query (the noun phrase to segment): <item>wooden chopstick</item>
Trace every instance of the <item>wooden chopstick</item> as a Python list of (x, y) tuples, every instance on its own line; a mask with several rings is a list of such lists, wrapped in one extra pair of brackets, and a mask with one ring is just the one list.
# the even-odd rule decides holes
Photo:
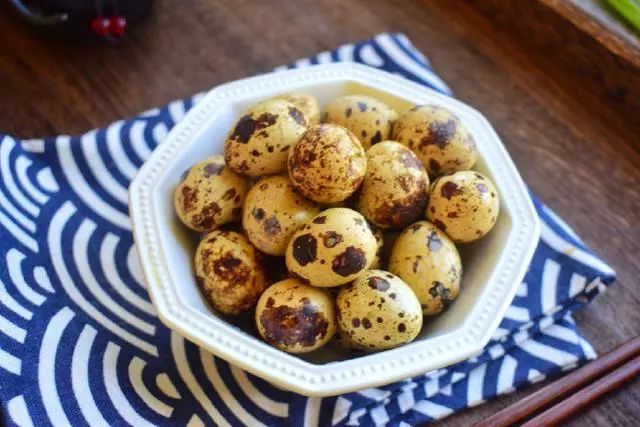
[[(602, 377), (640, 355), (640, 337), (636, 337), (615, 349), (541, 389), (476, 424), (475, 427), (504, 427), (516, 424), (524, 419), (575, 392), (596, 380)], [(613, 385), (618, 386), (623, 383), (609, 381), (605, 383), (609, 388)], [(597, 387), (604, 387), (604, 391), (600, 392), (596, 397), (611, 389), (601, 385)], [(626, 368), (625, 373), (634, 368)], [(562, 407), (567, 409), (570, 407)]]
[(523, 424), (522, 427), (555, 426), (570, 416), (599, 398), (606, 393), (619, 387), (623, 384), (633, 379), (636, 379), (640, 373), (640, 355), (630, 361), (564, 400)]

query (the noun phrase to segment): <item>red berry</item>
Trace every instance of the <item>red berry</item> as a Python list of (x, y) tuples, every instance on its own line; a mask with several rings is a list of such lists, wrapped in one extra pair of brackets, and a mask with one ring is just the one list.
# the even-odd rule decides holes
[(115, 16), (110, 18), (109, 29), (111, 35), (118, 37), (120, 37), (124, 35), (127, 24), (127, 22), (125, 18), (121, 16)]
[(99, 35), (104, 37), (109, 35), (110, 27), (110, 19), (100, 16), (94, 18), (91, 22), (91, 27), (95, 33)]

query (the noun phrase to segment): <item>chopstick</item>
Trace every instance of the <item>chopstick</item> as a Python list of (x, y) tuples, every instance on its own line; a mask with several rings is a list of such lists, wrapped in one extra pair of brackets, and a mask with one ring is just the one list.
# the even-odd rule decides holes
[(640, 355), (638, 357), (623, 365), (611, 373), (605, 376), (552, 407), (534, 418), (523, 424), (523, 427), (551, 426), (556, 425), (570, 416), (599, 398), (606, 393), (615, 389), (627, 382), (638, 377), (640, 373)]
[(574, 395), (558, 403), (531, 421), (536, 423), (524, 425), (552, 425), (569, 416), (579, 409), (611, 390), (636, 377), (640, 371), (640, 337), (635, 337), (612, 351), (589, 363), (508, 407), (477, 423), (475, 427), (497, 427), (513, 425), (556, 402), (572, 394)]

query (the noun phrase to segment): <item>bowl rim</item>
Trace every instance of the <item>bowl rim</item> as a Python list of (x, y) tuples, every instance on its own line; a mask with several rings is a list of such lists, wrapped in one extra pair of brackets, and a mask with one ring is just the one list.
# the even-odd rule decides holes
[[(228, 362), (284, 388), (309, 396), (328, 396), (386, 384), (447, 366), (479, 353), (490, 339), (511, 303), (528, 267), (540, 235), (540, 221), (524, 183), (498, 135), (483, 115), (470, 106), (403, 77), (356, 63), (334, 63), (281, 71), (238, 80), (215, 87), (199, 101), (171, 131), (142, 166), (129, 187), (129, 206), (134, 240), (149, 293), (161, 321), (169, 328)], [(218, 106), (242, 96), (254, 97), (263, 92), (285, 92), (311, 85), (336, 82), (352, 82), (373, 88), (416, 103), (421, 99), (440, 103), (488, 134), (489, 139), (481, 143), (483, 158), (491, 157), (486, 162), (501, 193), (501, 204), (508, 206), (511, 214), (512, 226), (494, 268), (479, 299), (483, 301), (482, 310), (477, 302), (459, 330), (426, 340), (416, 341), (408, 345), (350, 360), (320, 364), (314, 364), (276, 349), (230, 325), (222, 319), (201, 313), (181, 302), (168, 272), (168, 266), (159, 240), (156, 217), (153, 212), (154, 194), (160, 177), (175, 153), (186, 148), (196, 135), (208, 125), (211, 114)]]

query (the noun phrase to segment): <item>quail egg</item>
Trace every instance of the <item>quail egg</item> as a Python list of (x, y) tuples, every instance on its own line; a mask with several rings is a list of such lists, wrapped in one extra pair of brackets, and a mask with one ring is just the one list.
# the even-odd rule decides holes
[(477, 153), (473, 137), (459, 118), (450, 111), (442, 107), (431, 105), (425, 105), (415, 107), (398, 118), (395, 123), (392, 134), (392, 139), (401, 143), (412, 149), (423, 163), (429, 175), (433, 177), (457, 171), (471, 169), (477, 160)]
[(289, 152), (288, 161), (289, 174), (296, 189), (306, 197), (321, 203), (333, 203), (345, 200), (358, 189), (364, 177), (367, 166), (367, 161), (365, 152), (357, 138), (349, 131), (341, 126), (329, 124), (322, 124), (309, 128)]
[(305, 353), (318, 349), (328, 342), (334, 335), (336, 328), (334, 300), (324, 290), (307, 285), (296, 279), (287, 279), (271, 285), (261, 296), (256, 307), (255, 317), (258, 330), (263, 339), (273, 346), (290, 353)]
[(412, 223), (423, 214), (427, 202), (428, 194), (429, 178), (421, 162), (411, 150), (399, 143), (392, 141), (385, 141), (372, 146), (367, 152), (367, 171), (360, 190), (358, 205), (358, 210), (370, 221), (379, 227), (386, 229), (401, 229)]
[(295, 233), (288, 243), (286, 253), (286, 261), (287, 267), (291, 273), (314, 286), (323, 287), (329, 287), (341, 285), (353, 280), (365, 272), (374, 261), (377, 250), (377, 242), (364, 217), (359, 213), (347, 208), (332, 208), (321, 212)]
[(327, 123), (331, 123), (343, 126), (355, 134), (366, 150), (372, 145), (385, 140), (389, 139), (392, 126), (398, 115), (397, 112), (382, 102), (372, 97), (361, 95), (352, 95), (337, 98), (330, 102), (326, 107), (324, 111), (323, 121)]
[(267, 288), (268, 283), (260, 253), (256, 251), (245, 236), (234, 231), (220, 230), (214, 230), (203, 237), (198, 246), (195, 255), (195, 268), (197, 281), (202, 293), (214, 308), (224, 314), (236, 315), (251, 310), (255, 305), (263, 291)]
[(237, 174), (225, 165), (224, 158), (218, 154), (193, 166), (187, 173), (183, 180), (177, 187), (174, 193), (174, 208), (181, 222), (191, 229), (201, 232), (209, 231), (220, 225), (240, 219), (243, 201), (249, 186), (245, 178)]
[(314, 202), (304, 198), (298, 193), (294, 191), (290, 180), (285, 174), (261, 178), (249, 191), (245, 200), (242, 223), (248, 238), (256, 248), (270, 255), (283, 256), (288, 242), (293, 234), (297, 230), (320, 211), (318, 205)]
[(307, 128), (307, 120), (302, 111), (293, 104), (283, 99), (271, 99), (262, 102), (249, 109), (237, 122), (227, 137), (224, 148), (226, 163), (234, 170), (239, 173), (251, 176), (269, 175), (285, 171), (288, 151), (298, 140)]
[(486, 235), (495, 225), (500, 209), (499, 196), (493, 183), (486, 176), (474, 171), (462, 171), (439, 178), (432, 186), (427, 211), (427, 218), (450, 237), (454, 242), (465, 243), (474, 241)]
[(426, 221), (419, 221), (406, 228), (397, 239), (393, 247), (389, 262), (389, 270), (398, 276), (410, 286), (419, 299), (424, 315), (435, 315), (446, 309), (459, 293), (462, 270), (460, 257), (454, 244), (445, 234), (432, 224)]
[(309, 94), (301, 92), (292, 92), (277, 96), (277, 98), (283, 99), (290, 102), (304, 114), (309, 126), (319, 124), (320, 122), (320, 111), (318, 103), (315, 97)]
[(392, 348), (413, 341), (421, 330), (423, 321), (423, 317), (419, 301), (411, 288), (398, 277), (388, 272), (380, 270), (369, 270), (352, 283), (342, 288), (337, 297), (338, 327), (341, 335), (346, 334), (355, 345), (371, 350), (382, 350)]

